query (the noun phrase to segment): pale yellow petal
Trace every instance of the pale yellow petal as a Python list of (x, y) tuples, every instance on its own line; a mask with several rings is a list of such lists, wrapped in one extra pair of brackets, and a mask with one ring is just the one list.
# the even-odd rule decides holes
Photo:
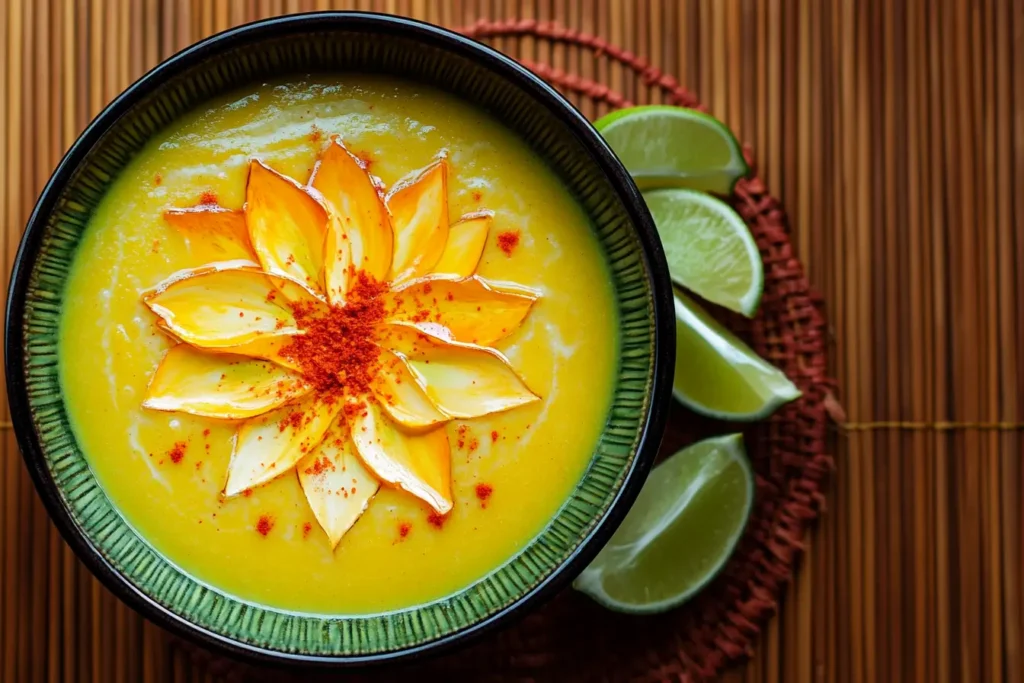
[(461, 220), (450, 227), (447, 243), (440, 259), (432, 271), (436, 274), (460, 278), (468, 277), (474, 273), (480, 260), (492, 221), (493, 212), (481, 212), (465, 216)]
[(164, 213), (165, 220), (187, 239), (189, 251), (198, 263), (242, 259), (256, 261), (257, 257), (252, 248), (243, 212), (214, 205), (200, 205), (195, 207), (170, 209)]
[(351, 287), (355, 274), (355, 269), (352, 265), (352, 253), (350, 235), (344, 228), (341, 217), (332, 213), (328, 222), (327, 239), (325, 249), (325, 261), (324, 284), (328, 300), (332, 305), (340, 306), (345, 303), (347, 293)]
[(333, 140), (321, 156), (310, 183), (323, 197), (336, 218), (327, 242), (326, 281), (329, 296), (333, 302), (339, 291), (343, 294), (347, 289), (349, 276), (348, 265), (352, 265), (354, 271), (363, 271), (378, 281), (385, 281), (391, 264), (393, 245), (393, 233), (390, 218), (374, 182), (359, 159), (350, 153), (339, 140)]
[(373, 385), (375, 396), (389, 416), (400, 425), (410, 431), (420, 431), (442, 424), (451, 418), (440, 411), (427, 396), (417, 377), (413, 374), (403, 358), (387, 350), (382, 349), (379, 359), (379, 370)]
[(429, 398), (440, 410), (454, 418), (471, 418), (507, 410), (539, 400), (500, 352), (493, 349), (447, 340), (408, 323), (392, 323), (381, 330), (381, 344), (399, 352), (407, 358), (410, 367), (419, 380)]
[(315, 292), (323, 292), (324, 249), (328, 224), (328, 212), (321, 202), (297, 182), (273, 170), (258, 160), (251, 160), (244, 211), (252, 245), (264, 270), (269, 273), (287, 277), (300, 283)]
[(390, 281), (395, 284), (427, 274), (434, 268), (443, 253), (449, 233), (447, 190), (447, 161), (442, 159), (423, 170), (407, 181), (399, 182), (387, 197), (386, 204), (391, 214), (395, 237), (393, 258), (390, 271)]
[(370, 400), (354, 411), (348, 406), (346, 411), (356, 449), (367, 468), (381, 481), (406, 491), (424, 501), (440, 514), (445, 514), (452, 509), (450, 448), (446, 431), (441, 427), (416, 436), (406, 433), (387, 417), (376, 401)]
[(204, 348), (221, 348), (234, 347), (267, 337), (291, 335), (299, 332), (294, 316), (281, 291), (291, 291), (293, 299), (305, 298), (312, 305), (321, 305), (305, 289), (292, 282), (264, 274), (256, 264), (244, 260), (213, 264), (177, 273), (143, 295), (143, 300), (163, 321), (163, 329), (185, 342)]
[(300, 461), (296, 468), (301, 486), (317, 521), (328, 537), (332, 548), (336, 547), (345, 533), (351, 528), (367, 508), (380, 486), (380, 482), (368, 471), (356, 453), (344, 421), (337, 420), (322, 442)]
[(394, 290), (388, 295), (387, 308), (391, 320), (421, 323), (426, 322), (435, 323), (447, 329), (454, 340), (489, 347), (518, 328), (539, 296), (537, 292), (517, 286), (488, 282), (477, 276), (459, 280), (441, 276), (431, 275), (408, 283)]
[(332, 422), (340, 411), (341, 401), (335, 401), (329, 405), (313, 396), (248, 420), (239, 427), (228, 469), (228, 476), (224, 492), (229, 497), (267, 482), (292, 469), (296, 463), (320, 444)]
[(300, 367), (293, 359), (282, 354), (281, 350), (289, 345), (294, 337), (293, 335), (285, 335), (278, 334), (271, 336), (265, 335), (243, 344), (221, 348), (205, 348), (204, 352), (232, 354), (267, 360), (285, 368), (298, 371)]
[(182, 343), (166, 352), (149, 385), (143, 406), (154, 410), (183, 412), (206, 417), (233, 419), (249, 418), (279, 407), (309, 392), (310, 388), (297, 374), (270, 362), (234, 355), (216, 355), (206, 353)]

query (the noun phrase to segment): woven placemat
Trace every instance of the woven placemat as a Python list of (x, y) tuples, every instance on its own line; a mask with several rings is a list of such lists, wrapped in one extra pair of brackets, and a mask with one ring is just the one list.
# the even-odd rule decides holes
[[(826, 373), (825, 323), (819, 297), (811, 289), (790, 243), (785, 212), (757, 175), (752, 151), (743, 150), (754, 173), (738, 183), (731, 202), (753, 232), (764, 262), (765, 285), (760, 311), (753, 321), (715, 309), (714, 313), (797, 384), (804, 394), (768, 420), (744, 430), (748, 453), (757, 477), (754, 506), (746, 532), (723, 571), (694, 600), (666, 614), (650, 617), (633, 617), (609, 612), (569, 589), (516, 624), (458, 652), (391, 672), (395, 679), (502, 681), (540, 680), (699, 681), (714, 677), (727, 665), (748, 655), (762, 626), (771, 615), (795, 567), (805, 530), (817, 517), (825, 502), (819, 490), (833, 463), (826, 449), (828, 415), (839, 411), (832, 397), (834, 386)], [(476, 39), (527, 35), (582, 47), (628, 67), (649, 87), (660, 88), (667, 103), (706, 110), (675, 78), (602, 39), (549, 23), (525, 20), (504, 22), (481, 21), (461, 31)], [(633, 103), (607, 86), (543, 64), (522, 60), (522, 64), (563, 91), (572, 91), (617, 109)], [(665, 456), (702, 437), (736, 430), (737, 426), (711, 422), (674, 405), (661, 455)], [(314, 680), (308, 675), (255, 669), (189, 645), (194, 660), (229, 680)], [(380, 681), (388, 677), (376, 674), (366, 680)]]

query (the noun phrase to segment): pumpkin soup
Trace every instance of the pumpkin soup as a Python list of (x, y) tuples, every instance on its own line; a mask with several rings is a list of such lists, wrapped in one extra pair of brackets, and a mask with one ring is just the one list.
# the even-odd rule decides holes
[(603, 256), (582, 211), (548, 168), (510, 132), (471, 105), (420, 86), (375, 77), (264, 86), (214, 103), (190, 114), (151, 141), (115, 181), (84, 234), (66, 291), (60, 343), (61, 377), (75, 434), (104, 489), (139, 534), (186, 573), (240, 598), (283, 609), (332, 614), (377, 612), (420, 604), (459, 590), (509, 559), (537, 533), (561, 506), (584, 471), (606, 418), (616, 366), (617, 314)]

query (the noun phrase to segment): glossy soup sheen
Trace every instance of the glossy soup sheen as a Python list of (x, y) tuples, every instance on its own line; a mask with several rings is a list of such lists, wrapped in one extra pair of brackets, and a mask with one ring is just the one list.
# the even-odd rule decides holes
[[(174, 564), (201, 581), (240, 598), (277, 608), (326, 614), (367, 613), (412, 606), (453, 593), (507, 561), (544, 527), (581, 478), (607, 417), (617, 356), (617, 316), (604, 258), (580, 208), (547, 167), (510, 132), (476, 108), (434, 91), (401, 82), (356, 78), (268, 85), (223, 99), (190, 114), (151, 141), (112, 186), (85, 234), (67, 287), (60, 350), (62, 380), (74, 431), (102, 486), (131, 525)], [(330, 134), (338, 134), (388, 185), (447, 149), (450, 161), (449, 194), (451, 220), (483, 207), (497, 212), (478, 272), (482, 277), (512, 281), (538, 289), (543, 296), (519, 330), (497, 344), (543, 401), (501, 414), (449, 424), (455, 509), (440, 528), (430, 523), (428, 507), (405, 493), (383, 488), (333, 553), (305, 500), (293, 470), (244, 497), (221, 499), (234, 425), (210, 419), (143, 410), (140, 406), (148, 381), (170, 342), (153, 328), (155, 317), (140, 301), (140, 293), (176, 270), (194, 265), (183, 240), (161, 217), (167, 207), (196, 205), (203, 193), (213, 192), (223, 207), (242, 206), (248, 158), (255, 156), (304, 183)], [(508, 256), (497, 244), (498, 234), (519, 229), (520, 241)], [(179, 440), (188, 442), (184, 456), (176, 464), (168, 453)], [(256, 530), (261, 515), (274, 519), (266, 536)], [(479, 483), (491, 488), (486, 501), (476, 495)]]

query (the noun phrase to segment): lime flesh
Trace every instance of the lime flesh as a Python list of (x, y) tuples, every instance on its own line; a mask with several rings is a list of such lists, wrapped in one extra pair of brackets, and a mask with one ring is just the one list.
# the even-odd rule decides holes
[(727, 126), (713, 117), (691, 109), (664, 105), (648, 105), (616, 111), (598, 120), (595, 126), (615, 152), (641, 189), (664, 187), (686, 187), (726, 195), (731, 194), (735, 182), (749, 172), (740, 145)]
[(673, 455), (654, 469), (621, 526), (591, 564), (575, 581), (573, 586), (613, 610), (637, 613), (655, 613), (679, 605), (705, 585), (719, 570), (728, 558), (741, 535), (749, 515), (753, 493), (753, 477), (745, 455), (741, 435), (736, 434), (699, 442)]
[(643, 195), (656, 225), (664, 248), (673, 280), (707, 300), (749, 317), (756, 313), (763, 289), (763, 265), (756, 243), (743, 219), (729, 206), (720, 200), (704, 193), (691, 190), (674, 188), (650, 191)]
[(758, 420), (774, 412), (779, 406), (800, 397), (800, 391), (782, 372), (761, 358), (744, 343), (682, 293), (676, 292), (675, 303), (677, 337), (676, 344), (676, 360), (673, 392), (676, 398), (695, 411), (711, 417), (729, 420)]

